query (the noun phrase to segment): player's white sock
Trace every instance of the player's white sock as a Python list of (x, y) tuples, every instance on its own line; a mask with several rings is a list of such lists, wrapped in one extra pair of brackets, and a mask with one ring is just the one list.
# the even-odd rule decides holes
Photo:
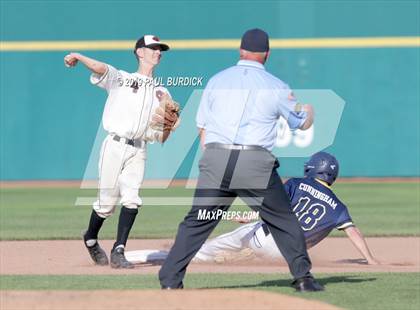
[(93, 246), (97, 243), (97, 239), (88, 239), (90, 240), (86, 240), (85, 242), (88, 247), (92, 247)]
[(115, 250), (119, 248), (123, 248), (124, 250), (125, 246), (122, 244), (121, 244), (117, 246), (116, 245)]

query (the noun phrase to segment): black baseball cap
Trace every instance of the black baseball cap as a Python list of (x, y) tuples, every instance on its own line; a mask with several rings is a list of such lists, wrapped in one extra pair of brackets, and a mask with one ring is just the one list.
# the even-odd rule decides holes
[(269, 38), (267, 33), (260, 29), (257, 28), (246, 31), (242, 37), (241, 42), (240, 48), (251, 52), (265, 52), (269, 51)]
[(136, 45), (135, 43), (134, 53), (136, 53), (137, 48), (150, 47), (160, 46), (162, 51), (166, 51), (170, 49), (168, 44), (165, 43), (160, 41), (160, 40), (157, 36), (151, 35), (144, 35), (144, 36), (137, 40)]

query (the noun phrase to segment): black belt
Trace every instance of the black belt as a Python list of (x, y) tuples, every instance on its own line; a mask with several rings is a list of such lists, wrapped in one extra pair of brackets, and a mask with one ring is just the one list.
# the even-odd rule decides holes
[(263, 222), (262, 226), (261, 226), (265, 234), (265, 236), (268, 236), (270, 233), (268, 226), (264, 223)]
[(261, 150), (268, 151), (263, 147), (255, 145), (249, 145), (231, 144), (213, 143), (209, 143), (205, 145), (206, 150), (207, 149), (219, 149), (238, 150)]
[(118, 142), (122, 142), (131, 146), (136, 147), (144, 147), (145, 143), (145, 142), (139, 139), (133, 139), (123, 138), (117, 135), (114, 135), (113, 138), (113, 140)]

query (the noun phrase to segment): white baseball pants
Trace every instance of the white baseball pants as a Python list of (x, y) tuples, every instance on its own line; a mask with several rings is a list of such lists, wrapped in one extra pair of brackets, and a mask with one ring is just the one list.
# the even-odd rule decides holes
[(97, 200), (93, 203), (93, 208), (99, 216), (106, 218), (112, 215), (115, 210), (115, 206), (119, 203), (128, 208), (136, 208), (142, 205), (142, 201), (138, 194), (140, 188), (144, 177), (146, 154), (146, 145), (142, 148), (132, 146), (120, 141), (113, 140), (113, 136), (108, 135), (102, 145), (99, 163), (99, 173), (98, 196)]
[[(243, 225), (231, 232), (219, 236), (204, 243), (193, 259), (194, 262), (216, 262), (217, 258), (223, 257), (224, 253), (231, 252), (239, 252), (247, 248), (252, 249), (256, 256), (263, 259), (274, 260), (284, 260), (270, 233), (267, 237), (262, 227), (262, 222), (260, 221)], [(168, 251), (156, 250), (138, 250), (136, 251), (128, 251), (125, 253), (127, 260), (128, 260), (134, 263), (151, 263), (164, 260), (168, 256)]]
[(219, 236), (204, 243), (199, 251), (194, 258), (195, 261), (214, 261), (216, 256), (223, 252), (238, 252), (246, 248), (249, 248), (253, 250), (257, 257), (274, 260), (277, 259), (284, 259), (274, 241), (271, 234), (266, 236), (262, 227), (262, 221), (251, 223), (239, 227), (233, 231)]

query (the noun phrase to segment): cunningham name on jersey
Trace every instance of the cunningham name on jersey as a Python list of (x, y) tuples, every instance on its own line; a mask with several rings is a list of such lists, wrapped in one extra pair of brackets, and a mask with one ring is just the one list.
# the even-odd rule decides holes
[(321, 200), (325, 202), (329, 205), (334, 209), (337, 207), (337, 203), (333, 198), (326, 194), (316, 189), (309, 185), (304, 183), (300, 183), (299, 185), (299, 189), (308, 193), (315, 198)]

